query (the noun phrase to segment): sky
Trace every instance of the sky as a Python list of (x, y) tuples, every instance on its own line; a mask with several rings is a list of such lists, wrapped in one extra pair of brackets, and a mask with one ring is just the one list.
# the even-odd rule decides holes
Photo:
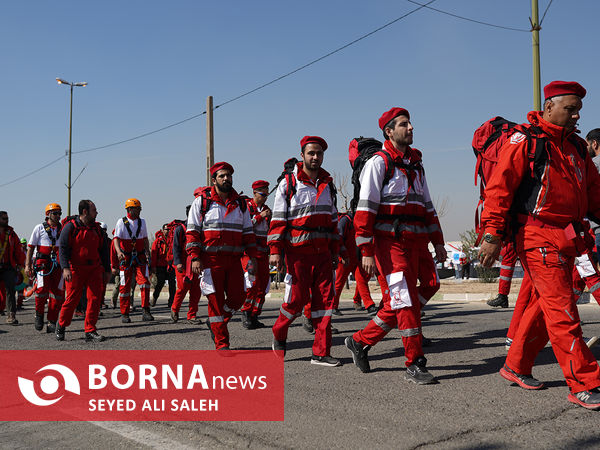
[[(478, 192), (473, 180), (475, 159), (470, 145), (475, 128), (497, 114), (521, 123), (533, 106), (530, 0), (437, 0), (429, 6), (466, 18), (526, 31), (509, 30), (467, 21), (424, 8), (346, 48), (260, 90), (232, 102), (228, 101), (298, 68), (419, 7), (407, 0), (306, 0), (299, 2), (264, 0), (199, 1), (109, 0), (101, 2), (50, 1), (4, 2), (0, 19), (0, 51), (4, 68), (0, 72), (0, 146), (1, 150), (0, 209), (9, 211), (10, 223), (21, 237), (29, 237), (34, 226), (43, 220), (45, 204), (58, 201), (67, 212), (67, 164), (65, 156), (69, 137), (69, 87), (55, 83), (56, 76), (72, 82), (86, 81), (89, 86), (75, 88), (73, 108), (72, 179), (84, 169), (72, 188), (72, 213), (81, 199), (92, 199), (110, 230), (125, 213), (124, 200), (134, 196), (142, 201), (142, 214), (152, 232), (170, 220), (182, 217), (195, 188), (206, 183), (206, 115), (139, 139), (93, 151), (78, 152), (119, 142), (162, 128), (204, 112), (208, 95), (214, 97), (214, 114), (215, 161), (228, 161), (235, 167), (234, 187), (249, 194), (252, 181), (262, 178), (274, 183), (286, 159), (299, 155), (302, 135), (321, 135), (329, 144), (323, 167), (342, 181), (349, 178), (348, 143), (356, 136), (382, 137), (376, 120), (393, 105), (408, 108), (414, 128), (414, 146), (422, 151), (430, 191), (438, 207), (446, 240), (457, 240), (461, 232), (473, 228)], [(579, 126), (583, 135), (600, 125), (600, 80), (596, 29), (600, 8), (598, 0), (553, 0), (540, 30), (542, 86), (553, 80), (576, 80), (588, 89)], [(10, 182), (59, 158), (58, 162), (30, 176)], [(550, 0), (539, 0), (540, 19)]]

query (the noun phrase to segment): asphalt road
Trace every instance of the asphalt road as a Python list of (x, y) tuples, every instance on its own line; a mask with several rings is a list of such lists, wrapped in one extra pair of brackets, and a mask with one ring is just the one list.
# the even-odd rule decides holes
[[(312, 337), (305, 332), (298, 321), (290, 329), (285, 367), (285, 422), (3, 422), (0, 428), (0, 448), (247, 448), (412, 448), (450, 449), (489, 448), (600, 448), (600, 412), (589, 411), (567, 402), (568, 390), (550, 347), (543, 350), (534, 369), (534, 376), (546, 382), (547, 390), (526, 391), (499, 377), (498, 372), (504, 361), (504, 337), (513, 309), (493, 310), (484, 303), (435, 303), (428, 306), (423, 333), (434, 341), (426, 351), (429, 370), (440, 380), (438, 385), (418, 386), (404, 380), (404, 360), (401, 340), (396, 330), (370, 351), (372, 373), (363, 374), (355, 367), (343, 341), (348, 335), (367, 324), (366, 313), (354, 311), (349, 300), (341, 303), (344, 316), (334, 318), (334, 324), (342, 333), (333, 337), (332, 355), (343, 360), (343, 367), (329, 368), (310, 365)], [(205, 325), (169, 324), (166, 302), (162, 298), (154, 310), (156, 322), (141, 322), (140, 312), (132, 314), (133, 324), (122, 325), (115, 309), (104, 310), (98, 330), (109, 338), (103, 343), (86, 343), (83, 338), (83, 320), (77, 320), (67, 329), (66, 341), (58, 342), (50, 335), (34, 331), (32, 306), (17, 314), (21, 325), (11, 327), (0, 321), (0, 349), (212, 349), (212, 343)], [(229, 325), (232, 348), (270, 349), (272, 335), (269, 328), (251, 331), (243, 330), (237, 315)], [(580, 306), (585, 335), (600, 334), (600, 307), (595, 303)], [(272, 326), (277, 314), (279, 303), (271, 299), (266, 305), (262, 320)], [(202, 301), (200, 311), (206, 317), (206, 302)], [(600, 356), (599, 346), (593, 350), (596, 357)]]

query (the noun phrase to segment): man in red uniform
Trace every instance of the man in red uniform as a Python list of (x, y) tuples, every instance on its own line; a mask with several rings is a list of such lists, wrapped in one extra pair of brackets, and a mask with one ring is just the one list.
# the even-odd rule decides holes
[(90, 200), (80, 200), (78, 207), (79, 216), (67, 222), (62, 229), (59, 240), (59, 257), (66, 289), (66, 299), (62, 306), (56, 330), (56, 339), (62, 342), (65, 338), (65, 329), (70, 325), (75, 310), (83, 294), (83, 290), (87, 287), (87, 306), (84, 329), (86, 341), (104, 342), (105, 337), (97, 333), (96, 325), (100, 310), (104, 283), (108, 282), (110, 271), (109, 251), (107, 242), (104, 238), (99, 223), (95, 221), (97, 214), (96, 205)]
[[(176, 268), (177, 288), (171, 308), (171, 319), (172, 323), (177, 323), (179, 319), (179, 311), (185, 296), (189, 293), (187, 320), (188, 324), (198, 325), (202, 323), (201, 319), (197, 315), (199, 302), (201, 295), (200, 280), (198, 274), (192, 272), (188, 253), (186, 250), (186, 226), (185, 221), (183, 221), (171, 231), (174, 234), (172, 244), (173, 264)], [(186, 218), (188, 216), (191, 205), (186, 207)]]
[(17, 308), (15, 288), (15, 284), (18, 271), (25, 261), (25, 255), (22, 250), (20, 240), (13, 228), (8, 225), (9, 221), (8, 215), (6, 211), (0, 211), (0, 282), (3, 282), (7, 293), (7, 303), (8, 313), (6, 323), (12, 325), (17, 325), (16, 312)]
[(176, 290), (176, 279), (174, 270), (167, 260), (167, 240), (168, 224), (164, 224), (162, 228), (155, 233), (155, 239), (151, 248), (151, 271), (156, 274), (156, 282), (150, 306), (154, 307), (159, 297), (161, 290), (167, 280), (169, 293), (168, 306), (171, 307)]
[[(327, 145), (323, 138), (316, 136), (304, 136), (300, 142), (302, 161), (298, 162), (292, 174), (281, 180), (276, 191), (272, 219), (268, 237), (268, 244), (270, 248), (270, 264), (275, 265), (280, 273), (284, 269), (281, 254), (285, 252), (285, 263), (287, 268), (285, 297), (277, 320), (273, 327), (273, 350), (285, 356), (289, 326), (302, 312), (302, 308), (311, 301), (311, 316), (315, 332), (311, 363), (331, 367), (340, 366), (341, 362), (330, 355), (331, 343), (331, 320), (334, 296), (333, 272), (338, 262), (340, 239), (337, 229), (337, 210), (335, 204), (335, 193), (331, 176), (321, 167)], [(345, 265), (347, 256), (343, 255)]]
[(363, 269), (359, 262), (357, 252), (353, 219), (351, 212), (347, 212), (340, 215), (338, 219), (338, 232), (341, 236), (343, 248), (347, 251), (349, 263), (346, 266), (338, 264), (336, 271), (335, 286), (335, 295), (333, 309), (333, 314), (338, 315), (343, 314), (339, 310), (339, 301), (341, 293), (350, 273), (354, 273), (354, 277), (356, 282), (356, 288), (355, 297), (358, 295), (363, 302), (369, 316), (374, 316), (377, 311), (377, 307), (374, 303), (370, 295), (368, 284), (370, 277)]
[(131, 323), (130, 312), (131, 284), (134, 277), (140, 288), (141, 302), (143, 311), (142, 320), (147, 321), (155, 320), (150, 311), (149, 296), (150, 292), (149, 271), (149, 260), (150, 256), (149, 245), (146, 223), (144, 219), (140, 217), (141, 205), (139, 199), (131, 198), (126, 201), (125, 206), (128, 215), (118, 220), (115, 227), (113, 243), (120, 265), (120, 285), (119, 289), (120, 307), (123, 323)]
[[(56, 323), (64, 298), (64, 284), (58, 258), (58, 241), (62, 227), (60, 221), (62, 211), (60, 205), (56, 203), (49, 203), (45, 209), (46, 218), (43, 223), (36, 225), (32, 232), (29, 242), (25, 266), (26, 273), (31, 280), (37, 272), (36, 283), (37, 287), (35, 293), (35, 330), (42, 331), (44, 324), (44, 315), (46, 303), (48, 302), (48, 322), (46, 331), (53, 334), (56, 330)], [(35, 260), (35, 271), (32, 263), (34, 250), (36, 251)]]
[[(422, 348), (421, 313), (422, 300), (417, 289), (417, 280), (421, 277), (432, 280), (436, 279), (434, 262), (428, 248), (429, 241), (433, 243), (438, 261), (446, 261), (446, 253), (442, 231), (427, 185), (419, 151), (410, 147), (413, 141), (413, 130), (407, 109), (395, 107), (384, 113), (378, 121), (386, 140), (382, 152), (377, 153), (366, 162), (360, 177), (361, 186), (359, 200), (355, 217), (356, 241), (361, 251), (363, 268), (371, 276), (375, 271), (375, 264), (385, 280), (389, 293), (383, 303), (383, 307), (364, 329), (347, 338), (345, 342), (353, 357), (355, 364), (364, 372), (370, 372), (367, 350), (377, 343), (392, 329), (397, 326), (401, 334), (405, 351), (407, 371), (404, 378), (418, 384), (429, 384), (437, 382), (427, 370), (426, 361)], [(386, 169), (386, 164), (394, 164), (394, 171), (389, 183), (383, 184)], [(427, 276), (422, 274), (425, 269), (433, 272)]]
[(269, 194), (269, 183), (263, 180), (259, 180), (252, 183), (253, 194), (253, 198), (246, 199), (246, 201), (252, 220), (257, 246), (256, 266), (250, 267), (249, 261), (243, 261), (248, 268), (247, 273), (248, 280), (251, 285), (247, 288), (246, 295), (246, 300), (241, 309), (242, 319), (242, 325), (247, 329), (252, 329), (263, 328), (264, 324), (258, 321), (265, 299), (266, 292), (270, 282), (269, 263), (269, 250), (267, 244), (267, 237), (272, 213), (271, 210), (265, 203)]
[(570, 390), (567, 400), (589, 409), (600, 409), (600, 367), (583, 339), (578, 312), (572, 290), (572, 274), (574, 259), (584, 247), (580, 235), (581, 222), (588, 213), (600, 218), (600, 176), (586, 150), (585, 142), (575, 134), (585, 89), (576, 82), (554, 81), (544, 88), (545, 99), (543, 111), (533, 111), (528, 114), (529, 125), (514, 133), (499, 152), (499, 160), (485, 191), (485, 206), (482, 217), (482, 227), (485, 232), (480, 251), (480, 260), (484, 266), (490, 266), (497, 259), (501, 241), (507, 233), (507, 227), (512, 215), (509, 211), (516, 211), (519, 226), (513, 231), (516, 251), (533, 286), (533, 295), (526, 307), (518, 329), (511, 345), (504, 365), (500, 370), (500, 375), (526, 389), (540, 389), (544, 384), (532, 377), (532, 368), (536, 356), (549, 340)]
[(198, 275), (202, 274), (202, 291), (208, 298), (208, 318), (216, 349), (221, 350), (229, 350), (229, 336), (227, 325), (234, 312), (242, 306), (244, 301), (244, 277), (240, 258), (244, 252), (249, 256), (255, 266), (256, 245), (252, 222), (245, 202), (232, 187), (234, 168), (226, 162), (219, 162), (210, 167), (210, 172), (213, 186), (196, 197), (189, 212), (186, 235), (187, 241), (186, 249), (191, 259), (191, 271)]

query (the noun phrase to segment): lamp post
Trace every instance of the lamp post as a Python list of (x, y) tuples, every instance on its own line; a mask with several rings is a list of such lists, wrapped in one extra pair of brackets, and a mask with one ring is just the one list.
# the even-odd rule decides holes
[(87, 82), (82, 82), (72, 83), (60, 78), (56, 78), (57, 83), (66, 85), (70, 86), (70, 109), (69, 132), (68, 162), (68, 183), (67, 187), (68, 191), (68, 215), (71, 216), (71, 166), (72, 144), (72, 122), (73, 100), (73, 87), (83, 87), (87, 85)]

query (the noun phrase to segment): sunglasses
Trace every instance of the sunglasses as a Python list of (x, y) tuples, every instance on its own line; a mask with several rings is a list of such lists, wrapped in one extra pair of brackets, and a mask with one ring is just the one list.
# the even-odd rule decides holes
[(257, 191), (258, 194), (264, 197), (266, 197), (270, 194), (266, 193), (265, 193)]
[(58, 215), (58, 216), (62, 215), (62, 212), (60, 211), (51, 211), (50, 214), (54, 215)]

